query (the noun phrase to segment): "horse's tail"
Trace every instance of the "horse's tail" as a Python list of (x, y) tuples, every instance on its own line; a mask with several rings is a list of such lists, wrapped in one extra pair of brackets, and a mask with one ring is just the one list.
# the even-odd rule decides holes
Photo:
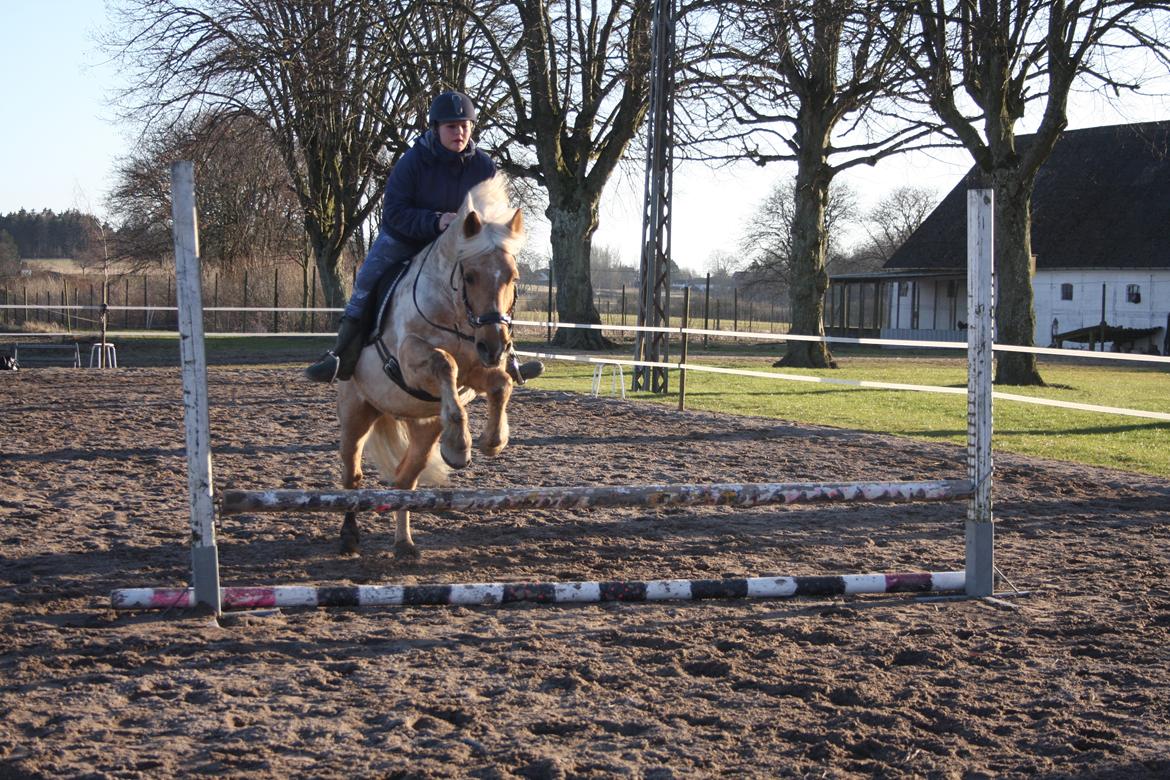
[[(409, 444), (409, 435), (405, 424), (395, 418), (384, 415), (377, 418), (365, 447), (374, 460), (385, 481), (392, 480), (399, 463), (406, 454)], [(442, 460), (438, 447), (434, 446), (429, 453), (427, 461), (419, 477), (419, 485), (436, 486), (446, 484), (450, 469)]]

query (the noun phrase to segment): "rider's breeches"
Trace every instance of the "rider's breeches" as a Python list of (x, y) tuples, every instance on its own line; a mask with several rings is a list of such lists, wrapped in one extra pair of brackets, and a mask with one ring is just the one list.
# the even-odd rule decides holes
[(358, 271), (355, 279), (353, 291), (344, 312), (344, 316), (360, 320), (380, 279), (389, 269), (414, 255), (415, 251), (412, 247), (380, 231)]

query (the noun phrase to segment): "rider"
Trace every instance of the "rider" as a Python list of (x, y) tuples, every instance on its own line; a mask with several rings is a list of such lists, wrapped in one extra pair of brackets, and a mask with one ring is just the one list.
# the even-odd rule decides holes
[[(448, 90), (435, 98), (429, 109), (430, 128), (394, 166), (386, 184), (380, 230), (356, 276), (352, 294), (342, 317), (335, 346), (305, 370), (306, 378), (319, 382), (351, 379), (362, 348), (363, 317), (369, 298), (381, 277), (393, 268), (404, 263), (441, 234), (456, 217), (456, 213), (471, 188), (497, 174), (495, 164), (470, 138), (477, 111), (467, 95)], [(514, 381), (519, 384), (540, 375), (544, 368), (538, 360), (519, 365), (510, 347), (506, 357), (506, 369)]]

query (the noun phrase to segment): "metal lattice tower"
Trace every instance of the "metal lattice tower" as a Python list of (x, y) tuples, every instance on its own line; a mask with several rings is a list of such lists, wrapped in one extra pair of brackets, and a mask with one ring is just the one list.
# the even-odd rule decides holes
[[(673, 96), (674, 24), (674, 0), (655, 0), (653, 7), (650, 100), (648, 123), (648, 143), (645, 179), (645, 200), (640, 271), (641, 288), (637, 325), (649, 327), (665, 327), (669, 325), (669, 291), (674, 124)], [(668, 359), (668, 334), (664, 332), (637, 332), (634, 360), (666, 363)], [(632, 389), (664, 393), (668, 390), (668, 372), (666, 367), (639, 366), (633, 372)]]

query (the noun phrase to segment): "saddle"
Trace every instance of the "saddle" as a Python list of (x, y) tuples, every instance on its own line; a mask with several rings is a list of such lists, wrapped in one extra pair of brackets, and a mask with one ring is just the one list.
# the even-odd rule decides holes
[(387, 376), (404, 391), (417, 399), (429, 402), (440, 402), (441, 399), (427, 392), (407, 385), (398, 360), (389, 350), (380, 337), (391, 309), (391, 303), (395, 292), (412, 264), (412, 258), (408, 258), (388, 269), (379, 280), (372, 300), (376, 305), (367, 307), (363, 313), (361, 322), (364, 335), (363, 347), (373, 344), (383, 362), (383, 369)]

